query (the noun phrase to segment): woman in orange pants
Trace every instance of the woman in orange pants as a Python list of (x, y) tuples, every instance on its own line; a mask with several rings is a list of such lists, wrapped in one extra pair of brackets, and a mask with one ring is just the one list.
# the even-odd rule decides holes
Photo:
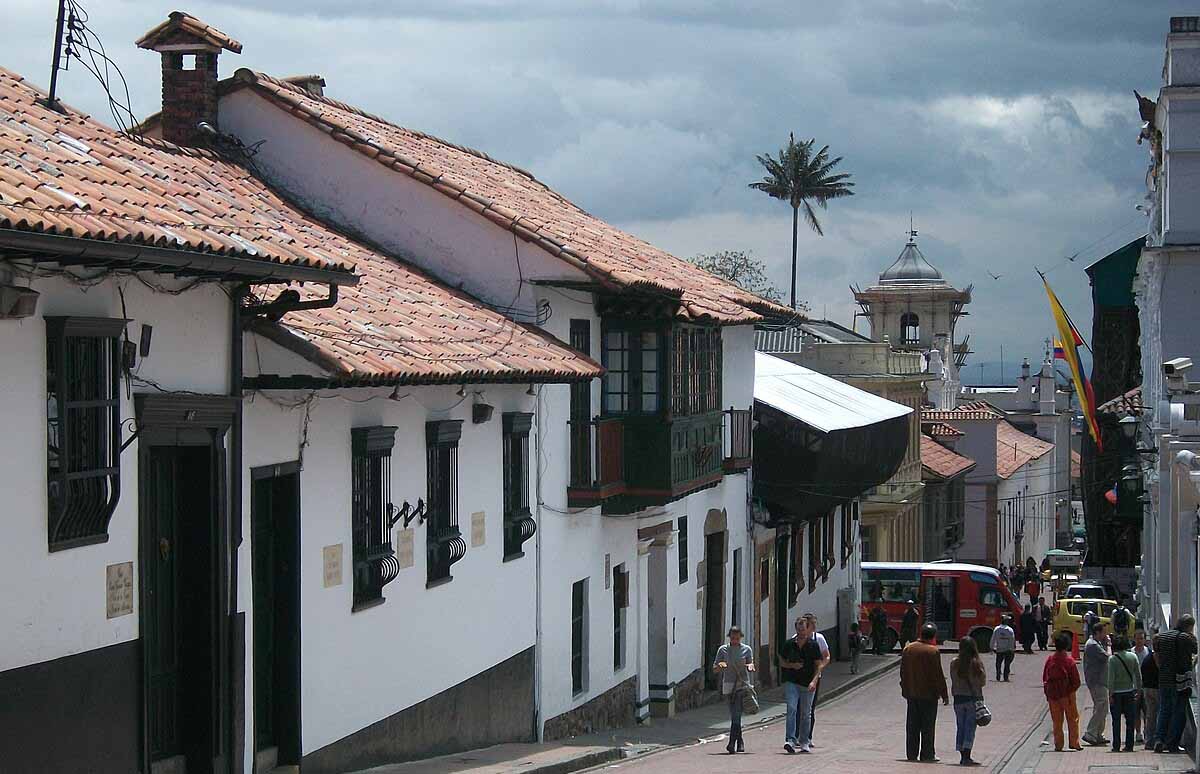
[(1075, 697), (1080, 684), (1080, 679), (1076, 663), (1069, 652), (1072, 644), (1072, 636), (1069, 632), (1061, 631), (1056, 634), (1054, 639), (1055, 651), (1046, 661), (1043, 671), (1043, 688), (1048, 702), (1053, 724), (1053, 734), (1056, 751), (1064, 751), (1064, 735), (1063, 726), (1065, 718), (1068, 729), (1070, 750), (1081, 750), (1079, 720), (1079, 716)]

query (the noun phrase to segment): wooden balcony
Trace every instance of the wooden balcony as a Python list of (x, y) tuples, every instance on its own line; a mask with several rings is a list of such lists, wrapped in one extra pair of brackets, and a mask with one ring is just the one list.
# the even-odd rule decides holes
[(741, 409), (729, 408), (724, 413), (724, 451), (723, 468), (725, 472), (730, 473), (746, 470), (752, 465), (753, 414), (752, 409)]
[(625, 488), (623, 493), (604, 502), (603, 511), (607, 514), (626, 514), (648, 507), (669, 503), (691, 493), (718, 484), (723, 476), (723, 412), (716, 411), (698, 415), (669, 418), (658, 416), (624, 416)]
[(570, 440), (570, 479), (567, 492), (568, 506), (573, 507), (590, 507), (598, 504), (625, 491), (624, 455), (624, 426), (620, 418), (595, 418), (568, 421)]

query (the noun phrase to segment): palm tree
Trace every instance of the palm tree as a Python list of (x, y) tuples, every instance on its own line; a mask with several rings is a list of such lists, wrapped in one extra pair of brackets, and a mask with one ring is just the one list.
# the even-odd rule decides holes
[(780, 150), (777, 159), (766, 153), (756, 157), (767, 173), (762, 180), (750, 183), (749, 187), (763, 192), (774, 198), (786, 201), (793, 208), (791, 283), (791, 309), (796, 310), (797, 231), (799, 211), (803, 207), (806, 221), (813, 231), (823, 236), (823, 232), (812, 206), (814, 202), (824, 210), (829, 200), (852, 195), (854, 183), (849, 181), (850, 173), (829, 174), (842, 161), (842, 157), (828, 158), (828, 145), (813, 153), (814, 139), (798, 143), (790, 132), (788, 146)]

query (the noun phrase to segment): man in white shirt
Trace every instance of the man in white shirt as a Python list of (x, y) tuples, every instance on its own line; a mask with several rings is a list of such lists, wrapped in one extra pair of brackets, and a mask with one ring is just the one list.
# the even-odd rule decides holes
[(817, 687), (814, 693), (812, 704), (810, 731), (810, 746), (814, 746), (811, 741), (815, 727), (815, 709), (819, 698), (820, 684), (820, 675), (832, 660), (829, 647), (825, 637), (818, 631), (816, 615), (812, 613), (805, 613), (803, 616), (820, 649), (822, 657), (817, 678)]

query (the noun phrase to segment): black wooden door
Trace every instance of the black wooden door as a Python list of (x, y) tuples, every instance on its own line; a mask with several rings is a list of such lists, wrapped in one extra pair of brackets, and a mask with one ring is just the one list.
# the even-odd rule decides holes
[(143, 500), (145, 552), (145, 597), (142, 613), (147, 680), (147, 713), (149, 750), (152, 759), (160, 759), (179, 754), (178, 703), (179, 662), (176, 540), (176, 482), (177, 460), (172, 447), (156, 447), (147, 456), (149, 470), (145, 471), (146, 495)]
[(300, 726), (299, 683), (300, 679), (299, 554), (299, 471), (284, 473), (271, 468), (271, 474), (255, 469), (252, 493), (252, 545), (254, 684), (254, 712), (255, 750), (277, 749), (279, 764), (297, 764), (300, 758)]
[[(725, 532), (705, 535), (706, 554), (705, 561), (706, 571), (704, 636), (705, 650), (702, 663), (706, 666), (711, 664), (717, 650), (724, 641), (725, 633), (723, 626), (724, 590)], [(710, 690), (718, 687), (718, 676), (710, 669), (705, 669), (706, 685)]]

